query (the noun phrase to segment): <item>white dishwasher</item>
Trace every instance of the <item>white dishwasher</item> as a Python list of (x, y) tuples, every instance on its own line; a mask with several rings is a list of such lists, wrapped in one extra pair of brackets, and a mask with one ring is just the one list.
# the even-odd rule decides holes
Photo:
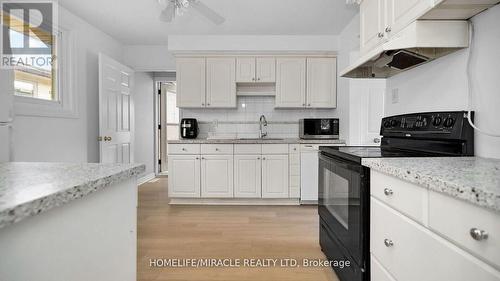
[(300, 174), (301, 178), (301, 195), (300, 199), (302, 204), (317, 204), (318, 200), (318, 185), (319, 163), (319, 146), (343, 146), (346, 144), (301, 144), (300, 150), (301, 152), (301, 170)]

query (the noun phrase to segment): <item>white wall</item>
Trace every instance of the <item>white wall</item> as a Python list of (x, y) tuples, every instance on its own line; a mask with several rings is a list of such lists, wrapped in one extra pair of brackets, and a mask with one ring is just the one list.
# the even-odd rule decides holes
[[(422, 66), (387, 79), (386, 115), (391, 115), (410, 112), (442, 110), (464, 110), (468, 107), (466, 76), (465, 75), (468, 49), (459, 51)], [(475, 100), (473, 107), (476, 112), (476, 124), (481, 128), (500, 133), (500, 96), (499, 92), (500, 86), (500, 80), (498, 74), (498, 67), (500, 63), (500, 4), (474, 17), (475, 31), (474, 51), (472, 55), (472, 69)], [(475, 132), (475, 151), (478, 156), (493, 158), (500, 158), (500, 138), (493, 138)], [(399, 103), (392, 104), (391, 95), (393, 89), (397, 89), (399, 93)]]
[(305, 35), (264, 35), (260, 36), (242, 35), (219, 35), (215, 36), (207, 35), (202, 36), (184, 35), (169, 36), (169, 42), (168, 47), (170, 51), (209, 51), (213, 50), (220, 51), (334, 51), (338, 50), (338, 41), (337, 36), (329, 35), (313, 35), (309, 36)]
[(72, 31), (76, 39), (75, 60), (76, 67), (74, 90), (78, 99), (79, 115), (77, 119), (16, 116), (14, 124), (14, 161), (42, 161), (51, 162), (55, 161), (72, 162), (98, 162), (98, 138), (98, 53), (101, 52), (116, 59), (121, 61), (122, 47), (120, 43), (63, 8), (59, 6), (59, 23)]
[(134, 162), (140, 163), (144, 163), (146, 166), (145, 176), (154, 172), (154, 125), (155, 121), (154, 114), (154, 85), (153, 76), (151, 73), (139, 72), (135, 72), (134, 99), (135, 123), (135, 133)]
[(123, 55), (123, 59), (125, 64), (131, 67), (137, 71), (175, 71), (175, 58), (169, 50), (167, 45), (130, 45), (124, 46)]

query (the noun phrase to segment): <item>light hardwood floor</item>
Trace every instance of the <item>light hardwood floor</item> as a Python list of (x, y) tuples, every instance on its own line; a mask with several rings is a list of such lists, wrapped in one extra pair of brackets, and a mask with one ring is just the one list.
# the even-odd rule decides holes
[(325, 258), (318, 244), (318, 219), (316, 207), (309, 206), (168, 206), (167, 185), (167, 178), (160, 178), (139, 187), (138, 234), (138, 261), (137, 268), (139, 281), (165, 280), (176, 281), (208, 280), (233, 281), (263, 281), (272, 280), (331, 281), (338, 280), (330, 268), (307, 267), (289, 268), (276, 267), (264, 268), (219, 268), (215, 267), (199, 268), (176, 268), (170, 267), (154, 268), (149, 266), (150, 259), (161, 258), (230, 258), (234, 259), (257, 258), (294, 258), (300, 262), (303, 258)]

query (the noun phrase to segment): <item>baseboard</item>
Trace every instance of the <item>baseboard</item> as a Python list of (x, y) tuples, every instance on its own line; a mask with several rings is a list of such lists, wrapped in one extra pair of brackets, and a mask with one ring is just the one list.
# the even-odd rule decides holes
[(257, 198), (253, 199), (251, 198), (247, 199), (241, 198), (171, 198), (169, 204), (174, 205), (300, 205), (300, 200), (297, 198), (270, 199), (264, 198)]
[(318, 204), (318, 200), (301, 200), (300, 203), (302, 205), (316, 205)]
[(138, 179), (137, 182), (138, 185), (141, 185), (155, 178), (155, 173), (152, 173), (148, 174)]

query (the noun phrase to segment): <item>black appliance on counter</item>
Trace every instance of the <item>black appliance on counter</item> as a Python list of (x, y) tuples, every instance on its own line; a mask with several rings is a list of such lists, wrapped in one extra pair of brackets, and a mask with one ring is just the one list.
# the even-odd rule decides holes
[(196, 119), (192, 118), (183, 118), (180, 123), (180, 134), (182, 138), (190, 139), (194, 139), (197, 138), (199, 132), (198, 123)]
[(308, 119), (299, 119), (299, 137), (302, 139), (339, 139), (339, 119), (333, 118), (310, 118)]
[(382, 118), (381, 131), (382, 139), (380, 147), (320, 147), (319, 174), (319, 190), (318, 211), (320, 218), (320, 243), (322, 250), (329, 260), (350, 260), (351, 267), (334, 268), (341, 281), (365, 281), (370, 280), (370, 266), (369, 243), (370, 176), (369, 169), (361, 165), (362, 158), (402, 157), (433, 157), (456, 156), (474, 156), (474, 132), (467, 119), (467, 112), (439, 112), (408, 114)]

